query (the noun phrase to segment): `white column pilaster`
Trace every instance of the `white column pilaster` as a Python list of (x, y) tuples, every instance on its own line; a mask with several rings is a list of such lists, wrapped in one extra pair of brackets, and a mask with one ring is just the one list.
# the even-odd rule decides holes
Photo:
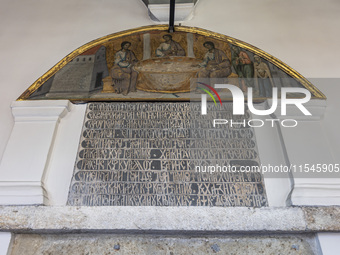
[[(260, 116), (251, 114), (252, 119), (263, 121), (264, 125), (260, 127), (254, 127), (261, 166), (262, 165), (267, 167), (272, 166), (286, 166), (288, 162), (279, 126), (276, 122), (274, 123), (267, 121), (273, 118), (270, 116)], [(287, 200), (292, 187), (292, 183), (291, 176), (287, 173), (272, 174), (264, 172), (263, 174), (268, 202), (268, 206), (272, 207), (279, 206), (287, 206), (289, 202)], [(264, 110), (268, 109), (268, 105), (265, 101), (264, 103), (256, 105), (256, 109), (260, 110)]]
[[(329, 143), (329, 138), (323, 126), (323, 118), (326, 108), (326, 100), (321, 100), (313, 99), (303, 105), (311, 112), (312, 116), (306, 116), (294, 105), (287, 105), (287, 116), (280, 115), (281, 107), (278, 107), (274, 117), (281, 120), (288, 119), (295, 119), (299, 124), (295, 127), (281, 127), (282, 136), (289, 160), (289, 165), (297, 170), (292, 173), (294, 180), (294, 187), (291, 196), (291, 201), (292, 205), (340, 205), (340, 173), (330, 173), (331, 169), (339, 163), (332, 155), (332, 150)], [(312, 170), (317, 168), (319, 164), (326, 164), (329, 170), (324, 173), (317, 173), (318, 170)]]
[(48, 197), (45, 191), (44, 185), (42, 181), (45, 173), (45, 169), (47, 169), (50, 155), (52, 150), (60, 119), (62, 118), (71, 110), (72, 104), (67, 100), (43, 101), (16, 101), (12, 103), (12, 111), (15, 122), (13, 129), (0, 165), (0, 204), (43, 204)]

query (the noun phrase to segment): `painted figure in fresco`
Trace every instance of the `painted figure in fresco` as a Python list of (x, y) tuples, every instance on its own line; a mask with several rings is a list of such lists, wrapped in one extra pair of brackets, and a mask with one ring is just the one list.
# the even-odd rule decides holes
[(265, 62), (262, 62), (260, 57), (256, 55), (254, 57), (254, 73), (255, 81), (259, 88), (259, 92), (260, 96), (267, 97), (272, 97), (272, 91), (273, 83), (270, 70), (268, 66)]
[(242, 90), (245, 91), (247, 90), (247, 87), (254, 87), (253, 76), (254, 78), (254, 67), (253, 63), (247, 53), (243, 50), (235, 46), (231, 46), (232, 60), (232, 64), (235, 70), (235, 71), (240, 79), (241, 87)]
[(111, 74), (112, 80), (116, 90), (116, 93), (126, 95), (130, 92), (136, 92), (136, 86), (138, 73), (132, 68), (138, 61), (133, 51), (129, 50), (131, 43), (127, 41), (121, 42), (121, 50), (115, 53), (114, 61), (114, 65), (111, 70)]
[(158, 57), (177, 56), (184, 56), (186, 55), (185, 51), (178, 42), (176, 42), (172, 40), (172, 36), (169, 34), (167, 34), (163, 36), (163, 40), (164, 38), (165, 42), (161, 43), (159, 46), (156, 50), (156, 56)]
[(227, 56), (222, 50), (216, 49), (214, 43), (210, 41), (206, 41), (203, 45), (208, 50), (205, 55), (202, 63), (198, 64), (204, 68), (197, 73), (198, 78), (227, 78), (231, 73), (231, 65), (229, 60)]

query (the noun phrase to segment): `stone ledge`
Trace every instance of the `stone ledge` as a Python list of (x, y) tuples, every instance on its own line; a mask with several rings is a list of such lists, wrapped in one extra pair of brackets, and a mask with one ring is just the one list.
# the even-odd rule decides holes
[(247, 232), (262, 233), (310, 233), (326, 231), (331, 232), (340, 231), (340, 207), (294, 207), (286, 208), (282, 207), (272, 208), (251, 208), (237, 207), (233, 208), (203, 207), (79, 207), (17, 206), (1, 206), (0, 211), (0, 231), (23, 233), (56, 233), (95, 232), (118, 233), (126, 232), (131, 233), (162, 233), (166, 234), (177, 233), (210, 233), (214, 234), (223, 233), (243, 233)]
[(305, 216), (305, 220), (308, 224), (307, 225), (308, 230), (314, 231), (317, 232), (328, 232), (339, 231), (340, 229), (340, 207), (301, 207), (304, 212)]

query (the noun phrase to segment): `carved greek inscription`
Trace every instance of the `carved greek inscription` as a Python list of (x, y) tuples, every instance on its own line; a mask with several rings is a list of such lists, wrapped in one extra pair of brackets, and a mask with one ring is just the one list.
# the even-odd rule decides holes
[[(243, 166), (259, 166), (259, 158), (253, 129), (249, 127), (240, 127), (214, 128), (212, 120), (216, 118), (239, 120), (240, 118), (232, 115), (232, 104), (225, 104), (218, 108), (208, 105), (209, 115), (203, 117), (200, 113), (200, 105), (188, 103), (89, 103), (88, 105), (73, 176), (69, 193), (68, 204), (78, 206), (234, 206), (261, 207), (267, 204), (265, 191), (262, 177), (259, 173), (231, 172), (222, 166), (233, 166), (235, 170)], [(213, 173), (206, 170), (209, 165), (221, 170)]]

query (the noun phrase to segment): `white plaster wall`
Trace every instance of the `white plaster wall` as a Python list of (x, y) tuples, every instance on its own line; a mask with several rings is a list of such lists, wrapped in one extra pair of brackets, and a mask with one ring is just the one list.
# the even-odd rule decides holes
[(340, 50), (338, 46), (340, 35), (338, 31), (340, 24), (340, 2), (335, 0), (301, 0), (297, 1), (291, 0), (258, 0), (254, 1), (250, 0), (235, 1), (215, 0), (201, 0), (197, 5), (195, 12), (195, 17), (191, 20), (182, 24), (196, 26), (231, 36), (244, 41), (266, 51), (284, 62), (295, 69), (308, 78), (313, 77), (317, 78), (324, 77), (340, 77), (339, 64), (334, 58), (340, 55)]
[(11, 239), (11, 233), (5, 232), (1, 232), (0, 235), (0, 255), (7, 255), (8, 250), (10, 245)]
[[(70, 52), (82, 45), (96, 38), (123, 30), (153, 24), (148, 17), (145, 5), (139, 0), (102, 0), (98, 1), (82, 0), (63, 1), (41, 0), (32, 0), (28, 1), (20, 0), (0, 0), (0, 88), (2, 92), (0, 96), (0, 160), (6, 146), (13, 124), (10, 108), (11, 103), (39, 77)], [(332, 0), (286, 0), (247, 0), (237, 1), (215, 0), (200, 0), (196, 7), (194, 19), (181, 24), (199, 27), (228, 35), (252, 44), (266, 51), (291, 66), (307, 78), (340, 78), (340, 49), (339, 45), (340, 37), (339, 29), (340, 25), (340, 1)], [(340, 151), (340, 136), (337, 128), (340, 124), (340, 102), (338, 94), (340, 90), (340, 83), (335, 80), (315, 83), (328, 98), (328, 106), (322, 123), (330, 150), (334, 159), (339, 161)]]
[(338, 255), (339, 253), (339, 248), (340, 234), (338, 233), (329, 233), (325, 232), (327, 233), (319, 233), (317, 234), (320, 246), (322, 250), (322, 254), (325, 255)]

